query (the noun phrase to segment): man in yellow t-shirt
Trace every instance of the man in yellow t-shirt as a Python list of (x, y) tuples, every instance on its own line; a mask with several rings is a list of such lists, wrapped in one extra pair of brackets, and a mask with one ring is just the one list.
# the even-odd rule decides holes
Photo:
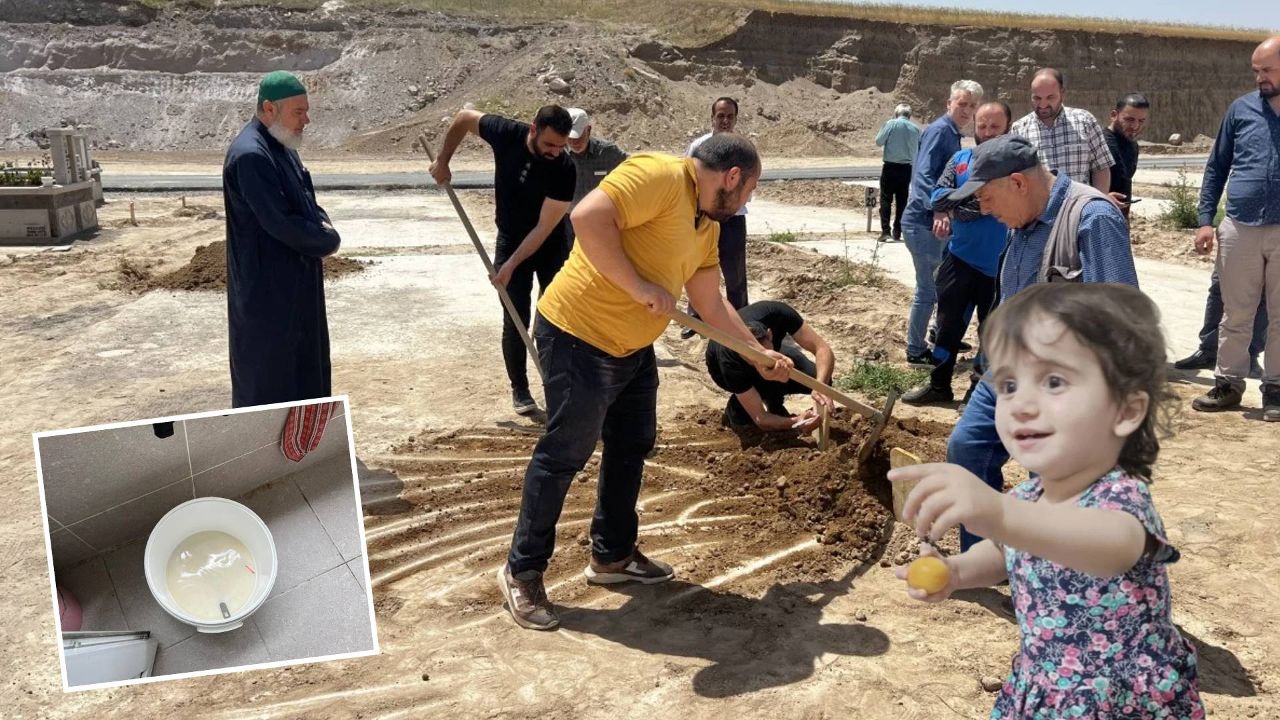
[(497, 572), (499, 584), (515, 622), (526, 628), (551, 629), (559, 623), (541, 579), (554, 550), (555, 530), (569, 486), (603, 438), (597, 505), (591, 528), (592, 558), (585, 572), (589, 582), (606, 584), (633, 581), (649, 584), (672, 579), (672, 566), (646, 558), (636, 546), (638, 523), (636, 508), (645, 457), (655, 443), (658, 372), (652, 343), (663, 333), (682, 287), (705, 322), (737, 337), (771, 357), (773, 366), (758, 368), (767, 379), (785, 380), (792, 364), (785, 356), (759, 344), (721, 294), (717, 251), (718, 223), (732, 217), (755, 189), (761, 170), (759, 157), (750, 140), (727, 132), (708, 139), (688, 159), (652, 153), (637, 155), (622, 163), (579, 203), (571, 216), (578, 237), (569, 258), (541, 298), (534, 331), (543, 373), (548, 415), (547, 430), (537, 444), (524, 478), (522, 504), (507, 564)]

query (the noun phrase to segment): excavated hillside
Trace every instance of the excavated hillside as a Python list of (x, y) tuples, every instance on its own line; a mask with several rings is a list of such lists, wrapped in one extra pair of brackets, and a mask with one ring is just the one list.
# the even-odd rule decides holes
[(1018, 115), (1027, 110), (1030, 79), (1036, 70), (1049, 65), (1065, 73), (1068, 104), (1087, 109), (1104, 119), (1120, 95), (1138, 90), (1147, 95), (1155, 108), (1148, 126), (1148, 139), (1157, 140), (1178, 132), (1187, 138), (1215, 134), (1225, 108), (1236, 97), (1254, 88), (1245, 64), (1255, 42), (1165, 37), (1122, 32), (1124, 26), (1117, 20), (1117, 33), (912, 25), (839, 18), (816, 19), (810, 16), (752, 11), (734, 33), (705, 47), (679, 48), (657, 43), (637, 47), (633, 53), (668, 78), (720, 84), (760, 82), (778, 84), (801, 78), (846, 94), (872, 88), (909, 103), (931, 118), (944, 111), (950, 83), (962, 77), (977, 80), (990, 93), (1010, 103)]
[(675, 46), (650, 28), (572, 22), (523, 22), (329, 1), (311, 10), (263, 6), (171, 3), (162, 9), (133, 0), (0, 0), (0, 150), (34, 149), (47, 126), (93, 126), (99, 148), (145, 151), (221, 150), (250, 114), (257, 77), (283, 67), (300, 73), (310, 88), (313, 124), (308, 131), (312, 146), (368, 152), (408, 152), (419, 131), (436, 137), (444, 119), (466, 103), (483, 111), (526, 117), (547, 101), (587, 107), (601, 132), (627, 147), (676, 149), (704, 130), (709, 98), (728, 93), (742, 100), (741, 131), (754, 135), (764, 151), (804, 155), (873, 154), (872, 136), (895, 102), (906, 101), (921, 109), (926, 120), (940, 112), (951, 80), (970, 76), (1023, 111), (1030, 73), (1048, 63), (1067, 72), (1069, 101), (1103, 116), (1117, 94), (1142, 89), (1156, 104), (1148, 137), (1212, 135), (1229, 100), (1251, 88), (1245, 66), (1250, 43), (1086, 32), (932, 26), (742, 11), (724, 37), (695, 47)]

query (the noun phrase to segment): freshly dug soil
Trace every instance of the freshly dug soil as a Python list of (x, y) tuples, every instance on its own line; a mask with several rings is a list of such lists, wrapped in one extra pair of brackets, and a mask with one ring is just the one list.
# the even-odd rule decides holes
[[(708, 409), (684, 410), (659, 428), (659, 448), (646, 464), (640, 523), (674, 524), (683, 518), (714, 516), (739, 519), (693, 529), (697, 541), (715, 545), (681, 567), (688, 578), (702, 580), (808, 540), (817, 540), (817, 547), (755, 571), (755, 583), (814, 581), (832, 578), (850, 565), (874, 565), (891, 546), (893, 555), (915, 552), (907, 530), (893, 521), (887, 472), (889, 448), (899, 446), (930, 462), (943, 460), (949, 427), (939, 422), (892, 418), (865, 464), (855, 458), (870, 429), (870, 422), (839, 412), (831, 418), (828, 450), (818, 451), (814, 438), (752, 432), (737, 434), (721, 425), (719, 412)], [(369, 538), (372, 573), (395, 570), (424, 552), (438, 553), (456, 537), (464, 543), (471, 527), (481, 524), (496, 534), (508, 529), (503, 522), (519, 507), (523, 474), (538, 435), (494, 428), (414, 435), (391, 449), (395, 461), (384, 463), (406, 481), (407, 515), (423, 518), (398, 532)], [(562, 518), (589, 516), (594, 504), (599, 457), (593, 457), (571, 486)], [(587, 529), (567, 528), (562, 520), (558, 544), (563, 552), (586, 554)], [(646, 550), (662, 553), (663, 536), (642, 530), (640, 536)], [(653, 494), (680, 493), (678, 498), (644, 503)], [(505, 550), (495, 545), (491, 554), (498, 559)]]
[[(148, 264), (140, 264), (127, 259), (121, 260), (119, 267), (120, 289), (140, 294), (154, 290), (216, 291), (226, 288), (226, 250), (225, 241), (216, 241), (206, 245), (198, 246), (191, 260), (185, 265), (169, 272), (157, 274), (152, 271)], [(362, 271), (368, 263), (331, 255), (323, 260), (325, 280), (331, 280)]]

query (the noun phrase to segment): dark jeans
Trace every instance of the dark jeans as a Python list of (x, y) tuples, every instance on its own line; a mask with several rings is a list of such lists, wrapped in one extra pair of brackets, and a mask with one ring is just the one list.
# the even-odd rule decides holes
[[(727, 221), (720, 223), (720, 232), (718, 246), (719, 263), (725, 286), (725, 294), (731, 305), (736, 309), (740, 309), (748, 304), (748, 297), (746, 267), (746, 216), (737, 215)], [(699, 317), (696, 311), (690, 305), (690, 314), (695, 317)]]
[[(883, 234), (890, 234), (896, 239), (900, 239), (902, 234), (901, 220), (908, 198), (912, 173), (912, 165), (908, 164), (884, 162), (880, 179), (880, 220)], [(892, 205), (892, 226), (890, 225), (891, 207)]]
[[(764, 406), (768, 412), (781, 415), (787, 414), (784, 404), (786, 395), (807, 395), (812, 392), (810, 388), (793, 380), (782, 382), (770, 381), (758, 376), (753, 387), (760, 395)], [(792, 345), (784, 345), (780, 351), (792, 360), (797, 370), (812, 377), (816, 376), (816, 365), (802, 351)], [(754, 420), (737, 399), (736, 395), (732, 395), (728, 401), (727, 412), (731, 424), (741, 426), (754, 426)]]
[(939, 267), (936, 282), (938, 296), (936, 316), (937, 327), (933, 355), (939, 362), (932, 371), (930, 383), (933, 387), (950, 389), (959, 347), (974, 311), (976, 310), (980, 329), (995, 303), (995, 278), (986, 275), (969, 264), (947, 252)]
[[(1219, 330), (1224, 312), (1219, 275), (1215, 270), (1211, 277), (1211, 283), (1206, 303), (1203, 326), (1199, 334), (1200, 340), (1200, 350), (1209, 355), (1216, 357), (1219, 343)], [(1256, 358), (1264, 351), (1268, 324), (1268, 317), (1265, 291), (1254, 318), (1252, 339), (1248, 351), (1251, 358)]]
[[(1003, 481), (1002, 468), (1010, 457), (997, 432), (995, 422), (996, 397), (992, 386), (986, 381), (981, 381), (974, 390), (948, 441), (947, 452), (947, 462), (961, 466), (978, 476), (990, 487), (998, 491), (1003, 492)], [(967, 550), (982, 539), (961, 526), (961, 551)]]
[(536, 445), (524, 478), (522, 502), (508, 561), (512, 573), (545, 570), (555, 547), (555, 529), (569, 488), (576, 474), (584, 467), (600, 439), (604, 440), (598, 479), (596, 508), (591, 527), (592, 553), (597, 560), (607, 563), (625, 559), (633, 552), (638, 532), (638, 518), (635, 507), (641, 484), (645, 457), (655, 444), (658, 373), (652, 345), (619, 359), (561, 330), (539, 316), (534, 331), (544, 378), (548, 417), (546, 431)]
[[(532, 304), (531, 296), (535, 274), (539, 285), (538, 297), (544, 292), (567, 258), (569, 245), (557, 236), (548, 238), (538, 250), (515, 269), (506, 289), (525, 328), (529, 329)], [(512, 389), (527, 391), (529, 387), (527, 368), (528, 351), (522, 338), (504, 307), (503, 312), (502, 351), (505, 367)], [(494, 259), (495, 267), (499, 268), (515, 252), (523, 238), (513, 240), (499, 235), (496, 246)]]

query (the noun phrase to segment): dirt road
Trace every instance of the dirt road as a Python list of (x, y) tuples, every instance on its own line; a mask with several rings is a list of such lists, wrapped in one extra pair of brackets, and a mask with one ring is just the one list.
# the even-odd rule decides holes
[[(571, 489), (548, 582), (564, 626), (551, 634), (520, 630), (504, 616), (492, 578), (509, 541), (522, 471), (537, 430), (511, 417), (499, 355), (500, 314), (475, 257), (442, 196), (322, 196), (345, 240), (343, 253), (375, 264), (328, 286), (335, 390), (350, 395), (357, 454), (366, 467), (367, 533), (382, 654), (376, 657), (72, 694), (62, 694), (30, 432), (227, 406), (225, 297), (217, 293), (153, 292), (138, 296), (117, 289), (120, 260), (150, 261), (158, 271), (179, 267), (198, 246), (222, 238), (222, 221), (180, 216), (176, 197), (139, 199), (140, 228), (124, 227), (125, 203), (106, 206), (102, 236), (65, 252), (1, 253), (0, 380), (9, 409), (0, 419), (0, 493), (9, 508), (0, 521), (0, 589), (6, 598), (3, 713), (8, 717), (489, 717), (606, 718), (678, 714), (690, 718), (968, 718), (985, 716), (993, 700), (980, 681), (1004, 676), (1017, 632), (994, 589), (928, 608), (909, 601), (888, 568), (910, 547), (904, 529), (888, 520), (874, 470), (847, 463), (858, 433), (824, 454), (802, 445), (764, 451), (716, 426), (722, 400), (698, 365), (701, 347), (668, 331), (657, 345), (661, 369), (659, 453), (651, 460), (640, 510), (644, 548), (678, 566), (678, 580), (663, 586), (619, 591), (588, 587), (581, 576), (593, 489), (586, 475)], [(1274, 718), (1280, 679), (1280, 638), (1273, 598), (1280, 596), (1277, 523), (1279, 436), (1252, 411), (1207, 417), (1187, 411), (1158, 462), (1154, 495), (1183, 560), (1172, 568), (1175, 619), (1201, 649), (1202, 685), (1213, 718)], [(801, 247), (751, 243), (752, 298), (787, 297), (833, 342), (843, 369), (855, 354), (901, 357), (907, 288), (832, 284), (837, 261)], [(806, 246), (841, 256), (870, 257), (876, 243), (854, 229), (858, 211), (801, 209), (761, 201), (752, 207), (751, 232), (805, 223)], [(1174, 354), (1190, 348), (1207, 279), (1207, 269), (1145, 260), (1138, 264), (1145, 288), (1161, 305)], [(902, 409), (889, 439), (939, 454), (954, 408)], [(910, 280), (904, 247), (881, 247), (875, 259), (892, 276)], [(1211, 381), (1203, 374), (1178, 378), (1177, 390), (1187, 402)], [(484, 200), (468, 196), (483, 234), (493, 235)], [(217, 196), (187, 199), (217, 209)]]

